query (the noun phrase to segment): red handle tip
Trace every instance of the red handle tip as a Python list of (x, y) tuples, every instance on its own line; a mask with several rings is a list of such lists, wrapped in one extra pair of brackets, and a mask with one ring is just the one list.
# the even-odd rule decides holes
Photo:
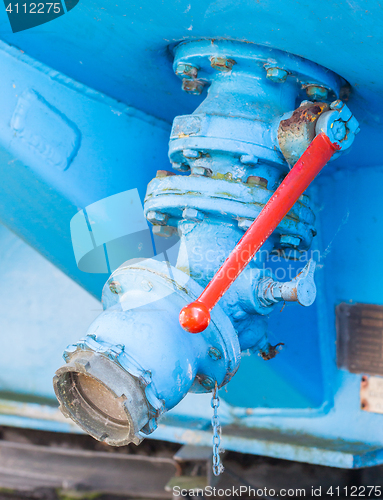
[(183, 308), (180, 313), (179, 318), (180, 323), (183, 329), (191, 333), (199, 333), (205, 330), (208, 326), (210, 322), (210, 313), (207, 307), (201, 302), (195, 301), (188, 305)]

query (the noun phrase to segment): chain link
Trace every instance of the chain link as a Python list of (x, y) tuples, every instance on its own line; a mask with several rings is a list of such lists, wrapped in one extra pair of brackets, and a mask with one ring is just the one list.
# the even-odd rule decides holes
[(223, 472), (224, 468), (221, 462), (219, 454), (221, 451), (220, 447), (221, 439), (221, 428), (219, 419), (218, 414), (218, 409), (220, 402), (218, 395), (218, 385), (216, 381), (214, 389), (212, 394), (211, 405), (213, 409), (213, 416), (211, 420), (212, 425), (213, 429), (213, 472), (215, 476), (219, 476)]

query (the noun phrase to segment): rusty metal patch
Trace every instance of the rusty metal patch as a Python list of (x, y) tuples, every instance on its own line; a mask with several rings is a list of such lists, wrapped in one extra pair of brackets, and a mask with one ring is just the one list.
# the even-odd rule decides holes
[(374, 375), (383, 375), (383, 306), (368, 304), (356, 304), (352, 305), (343, 303), (336, 307), (337, 339), (337, 364), (339, 368), (344, 368), (353, 373), (358, 373)]
[(293, 112), (290, 118), (281, 121), (278, 130), (278, 140), (279, 146), (286, 160), (290, 165), (294, 165), (312, 141), (316, 135), (315, 130), (316, 121), (322, 113), (330, 109), (328, 103), (318, 102), (306, 102)]
[(361, 380), (360, 394), (361, 408), (362, 410), (370, 412), (383, 414), (383, 377), (369, 376), (364, 375)]

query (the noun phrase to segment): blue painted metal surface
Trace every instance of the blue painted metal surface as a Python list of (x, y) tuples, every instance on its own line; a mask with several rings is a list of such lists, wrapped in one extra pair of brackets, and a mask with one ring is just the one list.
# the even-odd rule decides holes
[[(280, 300), (308, 306), (314, 302), (316, 292), (312, 277), (316, 262), (311, 260), (297, 278), (285, 283), (276, 281), (272, 273), (261, 268), (265, 260), (271, 257), (270, 253), (291, 246), (296, 253), (309, 247), (314, 234), (313, 217), (306, 198), (304, 204), (299, 201), (265, 245), (266, 258), (261, 251), (220, 300), (221, 308), (214, 309), (211, 325), (203, 334), (194, 336), (180, 328), (177, 313), (189, 302), (197, 298), (241, 238), (245, 222), (250, 223), (258, 214), (287, 170), (287, 165), (279, 149), (275, 129), (299, 96), (301, 88), (314, 81), (327, 84), (329, 94), (338, 95), (345, 83), (335, 75), (302, 59), (247, 44), (228, 42), (202, 41), (183, 44), (175, 48), (175, 72), (185, 81), (203, 85), (211, 84), (207, 98), (192, 115), (177, 117), (172, 128), (169, 155), (174, 167), (191, 175), (166, 175), (163, 171), (147, 188), (144, 213), (155, 229), (166, 228), (169, 235), (176, 229), (181, 239), (175, 262), (171, 265), (167, 256), (160, 266), (154, 259), (142, 262), (148, 237), (141, 236), (146, 227), (139, 201), (131, 197), (131, 191), (110, 197), (86, 208), (72, 219), (71, 227), (75, 250), (77, 262), (81, 270), (84, 256), (104, 249), (108, 263), (122, 253), (111, 247), (110, 241), (117, 241), (117, 246), (137, 248), (138, 252), (118, 268), (104, 287), (103, 302), (104, 311), (90, 327), (86, 337), (68, 348), (64, 354), (66, 364), (55, 373), (54, 388), (64, 415), (71, 418), (97, 439), (116, 445), (138, 442), (141, 434), (149, 434), (157, 428), (157, 419), (181, 401), (188, 392), (209, 392), (228, 383), (238, 369), (241, 351), (259, 352), (264, 360), (274, 358), (283, 342), (273, 347), (268, 341), (266, 317)], [(321, 133), (337, 121), (344, 124), (344, 135), (339, 137), (339, 148), (351, 146), (354, 136), (348, 125), (353, 115), (341, 101), (336, 101), (336, 109), (330, 111), (327, 104), (311, 106), (333, 118), (323, 122)], [(265, 68), (272, 59), (287, 70), (289, 78), (282, 82), (269, 81)], [(120, 241), (126, 232), (139, 234), (138, 245), (131, 241)], [(107, 399), (101, 387), (112, 391), (114, 404)], [(116, 383), (116, 369), (121, 378), (128, 377), (122, 386)], [(243, 207), (255, 210), (253, 214), (243, 217)], [(214, 360), (209, 354), (213, 348), (220, 354)], [(293, 137), (285, 142), (294, 150)], [(111, 424), (111, 417), (119, 419), (120, 423)], [(311, 279), (305, 278), (311, 265)], [(147, 412), (137, 410), (147, 406)]]
[[(164, 122), (98, 93), (30, 59), (18, 50), (3, 44), (0, 56), (3, 69), (1, 82), (2, 98), (1, 107), (3, 112), (0, 135), (0, 157), (7, 179), (1, 184), (0, 195), (3, 201), (0, 208), (1, 220), (45, 256), (94, 295), (100, 298), (102, 287), (110, 273), (96, 274), (80, 272), (73, 257), (70, 229), (70, 221), (77, 212), (90, 204), (125, 190), (136, 189), (143, 201), (147, 184), (158, 168), (167, 166), (167, 142), (170, 127)], [(145, 168), (137, 168), (145, 163)]]
[[(353, 91), (347, 104), (361, 121), (361, 131), (351, 153), (334, 161), (309, 190), (315, 206), (317, 235), (311, 248), (320, 255), (317, 276), (318, 295), (315, 305), (306, 310), (295, 304), (270, 318), (269, 336), (272, 343), (285, 342), (284, 352), (266, 363), (258, 356), (243, 356), (240, 369), (221, 396), (226, 402), (220, 412), (225, 425), (223, 443), (224, 448), (344, 467), (358, 467), (382, 462), (383, 433), (380, 415), (360, 410), (359, 393), (360, 376), (335, 367), (335, 305), (343, 300), (383, 304), (378, 284), (383, 279), (378, 250), (382, 245), (380, 194), (382, 167), (380, 148), (383, 78), (377, 58), (382, 10), (375, 4), (322, 2), (320, 15), (309, 5), (298, 2), (287, 5), (277, 0), (261, 4), (246, 2), (219, 5), (203, 2), (167, 2), (153, 9), (151, 5), (117, 5), (83, 1), (70, 13), (44, 26), (12, 35), (4, 12), (0, 12), (1, 38), (16, 47), (1, 44), (0, 59), (2, 70), (1, 88), (0, 153), (2, 177), (0, 188), (0, 220), (98, 298), (108, 275), (89, 274), (78, 270), (71, 245), (69, 224), (73, 216), (90, 204), (127, 190), (137, 189), (143, 203), (147, 183), (159, 168), (168, 169), (167, 146), (171, 120), (177, 115), (191, 113), (204, 97), (184, 94), (172, 69), (171, 48), (179, 41), (206, 37), (240, 39), (280, 49), (305, 57), (334, 71), (350, 83)], [(50, 380), (64, 346), (80, 336), (92, 318), (77, 309), (79, 303), (96, 304), (81, 288), (73, 284), (60, 290), (61, 279), (34, 252), (19, 257), (9, 250), (16, 241), (5, 229), (1, 241), (5, 277), (0, 285), (1, 300), (1, 331), (17, 334), (19, 368), (8, 354), (14, 347), (2, 350), (0, 423), (75, 432), (69, 421), (64, 421), (56, 410)], [(181, 442), (210, 443), (210, 396), (190, 394), (165, 417), (152, 437)], [(270, 262), (270, 268), (281, 281), (295, 274), (302, 264)], [(15, 297), (29, 319), (25, 325), (10, 304), (9, 297)], [(74, 323), (64, 323), (68, 309), (72, 311)], [(4, 333), (1, 342), (10, 343), (12, 339)], [(30, 128), (37, 128), (37, 138), (31, 137)], [(29, 297), (41, 297), (31, 307)], [(69, 301), (65, 310), (59, 301), (65, 298)], [(56, 279), (48, 284), (44, 272)], [(51, 297), (61, 298), (54, 308)], [(287, 275), (277, 275), (282, 267)]]

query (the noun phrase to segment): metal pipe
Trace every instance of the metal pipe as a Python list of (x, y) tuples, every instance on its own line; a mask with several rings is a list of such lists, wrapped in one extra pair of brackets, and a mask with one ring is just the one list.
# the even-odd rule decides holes
[(326, 134), (320, 132), (314, 139), (298, 161), (285, 178), (237, 245), (197, 300), (186, 306), (181, 310), (179, 318), (181, 326), (188, 332), (197, 333), (204, 331), (210, 323), (210, 312), (230, 286), (236, 279), (292, 207), (336, 151), (340, 149), (338, 145), (331, 142)]

